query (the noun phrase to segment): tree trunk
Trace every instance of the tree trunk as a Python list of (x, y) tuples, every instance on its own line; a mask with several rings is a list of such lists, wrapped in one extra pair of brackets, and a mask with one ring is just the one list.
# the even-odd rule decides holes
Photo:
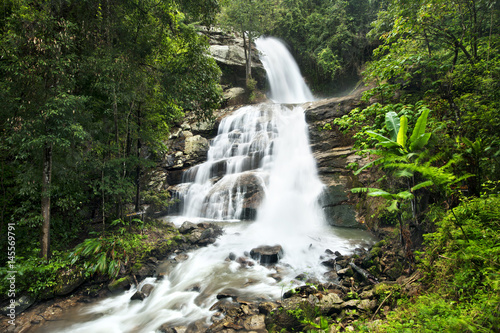
[(248, 42), (247, 43), (247, 38), (245, 36), (245, 32), (242, 27), (242, 30), (243, 42), (245, 57), (245, 61), (246, 67), (245, 65), (246, 73), (246, 81), (247, 83), (250, 78), (251, 80), (251, 34), (249, 33), (247, 34), (248, 38)]
[(52, 167), (52, 145), (47, 143), (46, 143), (43, 150), (43, 163), (42, 184), (41, 205), (43, 221), (41, 233), (41, 257), (45, 259), (50, 259), (50, 207), (51, 209), (50, 194), (51, 177)]
[(250, 32), (248, 34), (248, 44), (247, 48), (248, 48), (246, 63), (247, 80), (252, 78), (251, 67), (252, 51), (251, 53), (252, 47), (251, 49), (252, 41), (252, 36)]
[(138, 126), (137, 150), (137, 155), (136, 180), (135, 178), (136, 186), (135, 211), (137, 212), (140, 211), (140, 193), (141, 189), (140, 184), (140, 178), (141, 168), (139, 162), (138, 162), (140, 158), (142, 145), (140, 138), (141, 126), (141, 114), (140, 109), (139, 107), (137, 116), (138, 118), (137, 122)]

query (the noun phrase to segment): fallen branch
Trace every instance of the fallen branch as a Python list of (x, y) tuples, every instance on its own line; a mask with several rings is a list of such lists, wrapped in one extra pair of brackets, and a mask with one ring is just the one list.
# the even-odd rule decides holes
[(367, 271), (358, 266), (351, 261), (349, 265), (357, 272), (361, 275), (368, 281), (372, 284), (374, 284), (374, 285), (379, 283), (377, 279)]
[(450, 260), (455, 260), (455, 259), (447, 257), (442, 255), (438, 255), (439, 257)]

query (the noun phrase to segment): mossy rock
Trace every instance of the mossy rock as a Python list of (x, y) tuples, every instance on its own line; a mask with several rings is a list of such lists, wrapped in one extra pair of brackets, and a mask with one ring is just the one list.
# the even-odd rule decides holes
[(85, 278), (80, 270), (72, 269), (64, 271), (58, 278), (57, 285), (53, 289), (53, 294), (57, 296), (63, 296), (69, 294), (85, 282)]
[(130, 286), (132, 282), (132, 278), (130, 276), (126, 276), (112, 281), (108, 284), (108, 289), (112, 292), (119, 291), (125, 289), (129, 286)]
[(403, 265), (399, 262), (395, 262), (393, 266), (388, 269), (385, 273), (390, 279), (394, 281), (398, 279), (403, 273)]
[(373, 265), (368, 268), (368, 272), (375, 276), (378, 276), (381, 272), (380, 267), (377, 265)]
[(379, 299), (381, 298), (385, 298), (388, 294), (392, 292), (393, 294), (399, 292), (401, 288), (400, 284), (394, 283), (390, 283), (384, 282), (376, 285), (375, 286), (373, 290), (374, 291), (374, 295), (378, 297)]
[(381, 255), (382, 251), (381, 247), (378, 247), (376, 246), (372, 248), (370, 252), (370, 255), (375, 257), (379, 257)]

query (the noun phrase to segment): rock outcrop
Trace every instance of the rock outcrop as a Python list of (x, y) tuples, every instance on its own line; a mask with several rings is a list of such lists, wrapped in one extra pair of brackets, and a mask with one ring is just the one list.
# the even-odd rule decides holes
[[(304, 105), (306, 118), (309, 128), (309, 133), (312, 151), (317, 163), (320, 178), (326, 186), (320, 202), (329, 223), (334, 226), (357, 228), (364, 228), (364, 219), (356, 210), (356, 201), (349, 191), (357, 181), (349, 167), (350, 163), (357, 163), (361, 165), (367, 162), (352, 151), (352, 139), (340, 132), (336, 126), (332, 124), (333, 120), (348, 114), (353, 108), (365, 106), (360, 97), (364, 89), (359, 89), (354, 93), (344, 97), (327, 99), (310, 103)], [(169, 149), (154, 174), (150, 185), (157, 188), (170, 189), (173, 193), (183, 191), (178, 187), (183, 181), (183, 174), (188, 168), (206, 160), (210, 140), (215, 136), (220, 119), (230, 114), (235, 108), (230, 108), (219, 111), (217, 120), (212, 123), (194, 126), (186, 122), (175, 128), (166, 144)], [(257, 210), (263, 198), (261, 180), (254, 176), (251, 171), (247, 171), (240, 179), (246, 189), (242, 218), (247, 219), (255, 218)], [(216, 183), (225, 173), (225, 162), (220, 165), (214, 164), (212, 173)], [(247, 169), (252, 169), (259, 160), (255, 158), (250, 161)], [(176, 213), (180, 207), (178, 203), (170, 208), (170, 213)], [(221, 181), (220, 186), (213, 189), (225, 186)], [(195, 172), (190, 176), (195, 177)]]
[(350, 163), (357, 163), (362, 164), (366, 162), (352, 150), (352, 140), (339, 131), (332, 123), (336, 119), (348, 114), (353, 108), (365, 106), (360, 97), (365, 89), (359, 89), (350, 95), (337, 98), (332, 98), (305, 104), (306, 120), (309, 126), (309, 131), (311, 146), (318, 168), (320, 178), (327, 187), (319, 202), (324, 210), (328, 223), (334, 226), (364, 228), (363, 220), (356, 211), (355, 206), (356, 202), (349, 197), (349, 190), (354, 182), (352, 171), (348, 167)]
[[(209, 52), (216, 61), (223, 73), (221, 80), (222, 85), (229, 88), (236, 87), (246, 87), (246, 80), (245, 65), (246, 67), (243, 39), (236, 34), (227, 34), (218, 29), (213, 28), (203, 32), (209, 39), (210, 45)], [(252, 46), (252, 77), (257, 80), (258, 87), (262, 88), (265, 85), (266, 75), (265, 71), (259, 59), (258, 51)]]

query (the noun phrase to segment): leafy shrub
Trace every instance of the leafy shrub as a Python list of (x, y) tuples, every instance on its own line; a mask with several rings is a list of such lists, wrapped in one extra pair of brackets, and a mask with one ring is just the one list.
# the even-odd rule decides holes
[(433, 283), (440, 282), (442, 287), (455, 296), (455, 300), (472, 299), (480, 292), (499, 294), (500, 289), (500, 198), (497, 194), (482, 198), (464, 199), (462, 204), (452, 210), (442, 221), (438, 222), (438, 232), (426, 235), (426, 241), (428, 245), (422, 267), (427, 271), (428, 277)]
[(69, 261), (65, 257), (60, 251), (54, 251), (50, 260), (47, 261), (39, 258), (39, 250), (35, 250), (25, 257), (16, 257), (15, 269), (11, 269), (7, 267), (0, 267), (0, 280), (1, 278), (0, 291), (0, 295), (6, 295), (9, 288), (9, 280), (6, 278), (12, 275), (7, 272), (16, 271), (15, 276), (16, 294), (21, 294), (28, 293), (33, 295), (37, 295), (48, 288), (54, 287), (58, 282), (59, 272), (70, 265)]
[(88, 276), (98, 273), (114, 278), (119, 274), (121, 268), (127, 265), (130, 259), (130, 255), (134, 252), (143, 250), (146, 246), (141, 242), (145, 236), (130, 234), (128, 235), (112, 235), (107, 237), (91, 238), (87, 239), (75, 247), (75, 248), (68, 256), (72, 264), (80, 264)]
[[(427, 248), (424, 253), (420, 253), (421, 259), (420, 268), (425, 274), (424, 281), (429, 288), (429, 293), (407, 300), (398, 301), (398, 309), (389, 313), (385, 322), (377, 324), (372, 332), (498, 332), (500, 327), (500, 198), (497, 194), (486, 197), (465, 200), (457, 207), (452, 210), (441, 220), (437, 222), (437, 232), (425, 235)], [(357, 323), (357, 328), (361, 331), (366, 331), (367, 323)]]

